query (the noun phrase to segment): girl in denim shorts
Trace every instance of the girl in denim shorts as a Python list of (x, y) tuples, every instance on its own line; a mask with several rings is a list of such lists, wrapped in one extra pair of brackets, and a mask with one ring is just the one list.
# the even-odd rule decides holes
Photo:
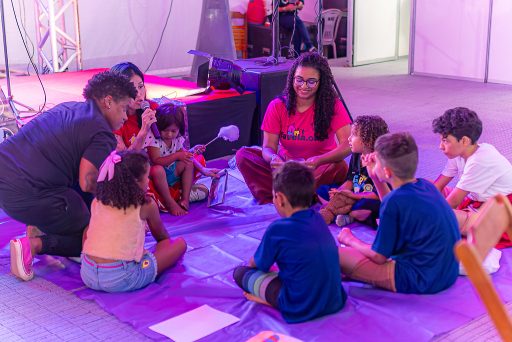
[[(186, 242), (181, 238), (171, 240), (160, 218), (156, 203), (145, 195), (148, 187), (150, 166), (148, 157), (144, 153), (131, 151), (118, 152), (112, 151), (100, 168), (98, 179), (96, 197), (91, 204), (91, 218), (89, 226), (84, 235), (81, 269), (81, 276), (86, 286), (96, 290), (111, 292), (123, 292), (136, 290), (146, 286), (155, 280), (156, 276), (177, 262), (186, 251)], [(157, 244), (153, 253), (144, 249), (146, 221)]]

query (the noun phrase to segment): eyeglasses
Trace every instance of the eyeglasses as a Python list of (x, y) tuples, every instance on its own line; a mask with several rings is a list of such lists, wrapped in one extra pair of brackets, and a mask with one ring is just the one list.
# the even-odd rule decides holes
[(300, 76), (296, 76), (295, 78), (294, 76), (294, 82), (297, 86), (302, 87), (305, 82), (308, 88), (312, 88), (316, 86), (318, 84), (319, 80), (312, 78), (305, 80), (301, 77)]

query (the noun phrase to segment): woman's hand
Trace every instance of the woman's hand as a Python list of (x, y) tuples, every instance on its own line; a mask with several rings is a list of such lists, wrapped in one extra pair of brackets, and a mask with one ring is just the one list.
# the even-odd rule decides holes
[(204, 153), (206, 149), (206, 146), (204, 145), (196, 145), (188, 151), (194, 154), (199, 155)]
[(147, 108), (143, 113), (141, 117), (142, 121), (142, 125), (141, 130), (142, 131), (146, 133), (149, 132), (150, 126), (154, 123), (156, 123), (156, 111), (152, 110), (153, 109)]
[(314, 170), (321, 165), (320, 162), (320, 157), (318, 156), (314, 156), (309, 158), (303, 163), (306, 165), (306, 166)]
[(277, 154), (273, 154), (271, 158), (270, 165), (271, 168), (274, 169), (279, 168), (284, 162), (284, 160)]
[(204, 176), (209, 177), (215, 178), (219, 178), (219, 177), (218, 173), (222, 170), (215, 168), (211, 168), (203, 167), (200, 171)]

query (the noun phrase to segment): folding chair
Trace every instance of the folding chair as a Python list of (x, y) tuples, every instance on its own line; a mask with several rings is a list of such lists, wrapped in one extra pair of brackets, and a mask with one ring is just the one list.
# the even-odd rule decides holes
[(482, 206), (468, 232), (467, 240), (462, 240), (456, 243), (454, 250), (457, 258), (463, 265), (467, 273), (469, 278), (485, 306), (501, 337), (505, 341), (512, 341), (512, 321), (494, 287), (491, 279), (482, 266), (483, 261), (490, 251), (496, 244), (505, 231), (512, 238), (512, 206), (507, 197), (502, 195), (498, 195), (490, 199)]

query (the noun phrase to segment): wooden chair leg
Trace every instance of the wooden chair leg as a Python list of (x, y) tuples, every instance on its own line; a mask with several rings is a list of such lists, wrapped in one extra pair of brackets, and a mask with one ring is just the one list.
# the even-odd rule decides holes
[(512, 341), (512, 321), (492, 283), (490, 276), (485, 271), (482, 266), (482, 260), (475, 250), (465, 241), (459, 241), (455, 247), (455, 253), (457, 257), (462, 263), (471, 281), (488, 312), (490, 317), (494, 323), (499, 334), (504, 341)]

